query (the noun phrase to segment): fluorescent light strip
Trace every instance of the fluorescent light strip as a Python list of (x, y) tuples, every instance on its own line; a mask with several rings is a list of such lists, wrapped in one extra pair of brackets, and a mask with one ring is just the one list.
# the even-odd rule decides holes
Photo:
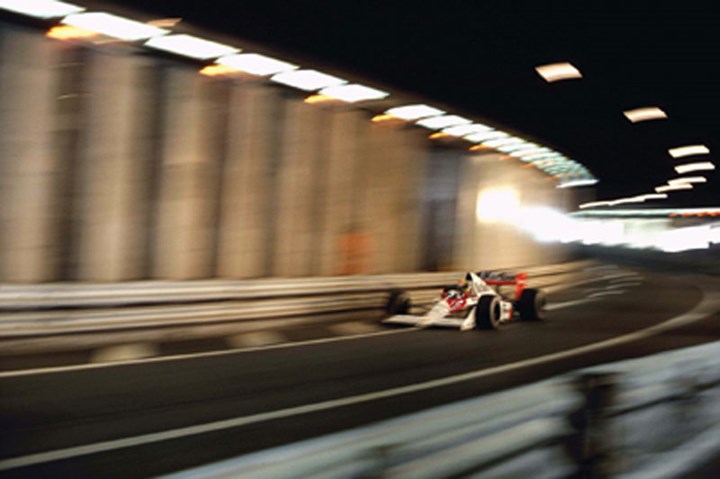
[(20, 14), (31, 16), (37, 18), (47, 19), (66, 16), (79, 13), (85, 11), (84, 7), (79, 6), (72, 4), (59, 1), (45, 0), (0, 0), (0, 9), (5, 9)]
[(578, 69), (568, 62), (548, 64), (535, 67), (536, 72), (549, 83), (562, 80), (582, 78), (582, 75)]
[(680, 183), (678, 184), (673, 184), (663, 185), (655, 188), (655, 192), (661, 193), (678, 190), (684, 190), (693, 189), (693, 185), (689, 183)]
[(472, 123), (471, 121), (465, 118), (455, 115), (443, 115), (423, 119), (416, 122), (419, 125), (431, 129), (439, 129)]
[(487, 132), (482, 132), (464, 136), (464, 139), (472, 142), (479, 143), (489, 140), (497, 139), (502, 138), (509, 138), (509, 134), (499, 131), (491, 131)]
[(667, 118), (667, 114), (661, 109), (657, 107), (644, 107), (624, 111), (623, 114), (633, 123), (658, 119), (663, 119)]
[(101, 12), (94, 12), (92, 13), (82, 13), (68, 16), (63, 19), (61, 23), (92, 31), (110, 37), (127, 41), (137, 41), (168, 34), (168, 30), (155, 27), (139, 22), (107, 13)]
[(695, 163), (690, 163), (676, 166), (675, 169), (678, 174), (684, 174), (689, 172), (698, 171), (714, 170), (715, 166), (710, 162), (697, 162)]
[(518, 138), (514, 137), (510, 137), (505, 139), (491, 140), (483, 142), (484, 145), (491, 148), (497, 148), (497, 147), (513, 145), (525, 143), (525, 140)]
[(568, 188), (586, 186), (591, 186), (597, 184), (599, 180), (593, 179), (581, 179), (577, 180), (573, 180), (561, 183), (556, 188)]
[(302, 90), (309, 91), (317, 90), (346, 83), (346, 81), (334, 76), (319, 72), (315, 70), (298, 70), (276, 74), (271, 79), (272, 81)]
[(216, 60), (217, 64), (221, 65), (257, 76), (266, 76), (295, 70), (299, 68), (298, 66), (293, 64), (259, 54), (253, 53), (240, 54), (225, 56)]
[(490, 132), (495, 131), (490, 127), (482, 124), (476, 123), (467, 124), (454, 126), (443, 129), (442, 132), (452, 136), (462, 137), (473, 134), (478, 133), (486, 132)]
[(410, 121), (432, 116), (444, 115), (445, 111), (423, 104), (416, 104), (414, 105), (410, 105), (388, 109), (385, 113), (394, 117), (405, 120)]
[(389, 93), (358, 84), (335, 86), (326, 88), (320, 91), (319, 94), (349, 103), (353, 103), (361, 101), (376, 100), (382, 99), (388, 97)]
[(226, 45), (184, 34), (173, 34), (152, 38), (144, 44), (149, 47), (192, 58), (204, 60), (233, 54), (239, 52), (239, 49)]
[(665, 199), (669, 196), (665, 193), (653, 193), (649, 194), (643, 194), (638, 197), (643, 199), (644, 200), (661, 199)]
[(693, 155), (706, 154), (710, 152), (708, 148), (704, 145), (699, 144), (697, 145), (691, 145), (669, 149), (668, 151), (670, 155), (674, 158), (680, 158)]
[(670, 185), (682, 184), (703, 183), (707, 182), (706, 178), (701, 176), (692, 176), (690, 177), (682, 177), (674, 179), (669, 180), (668, 183)]
[(590, 202), (579, 205), (579, 208), (582, 209), (592, 208), (604, 206), (610, 206), (610, 202), (608, 201), (598, 201), (594, 202)]

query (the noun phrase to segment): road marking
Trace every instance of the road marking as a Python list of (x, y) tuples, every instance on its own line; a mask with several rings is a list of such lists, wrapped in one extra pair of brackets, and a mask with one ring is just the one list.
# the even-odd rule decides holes
[(611, 295), (618, 295), (623, 294), (627, 291), (619, 289), (618, 289), (605, 289), (607, 290), (592, 293), (588, 295), (588, 298), (594, 298), (606, 296)]
[(85, 445), (26, 455), (0, 461), (0, 471), (8, 470), (93, 454), (225, 430), (258, 423), (347, 406), (438, 388), (568, 358), (642, 339), (700, 320), (717, 311), (720, 306), (720, 293), (712, 292), (702, 289), (702, 300), (690, 311), (653, 326), (625, 335), (591, 344), (495, 367), (477, 370), (434, 380), (368, 393), (273, 411), (206, 423), (202, 424)]
[(313, 340), (283, 343), (263, 346), (249, 347), (242, 349), (213, 351), (152, 357), (139, 360), (131, 360), (108, 363), (91, 363), (76, 365), (41, 368), (15, 371), (0, 372), (0, 379), (36, 375), (79, 371), (104, 368), (128, 366), (143, 364), (212, 357), (236, 354), (241, 354), (314, 345), (366, 338), (412, 332), (416, 329), (390, 329), (376, 332), (343, 337), (322, 338)]
[(93, 352), (90, 361), (92, 363), (107, 363), (118, 362), (141, 359), (156, 356), (158, 353), (158, 349), (154, 344), (148, 343), (136, 343), (132, 344), (126, 344), (100, 348)]

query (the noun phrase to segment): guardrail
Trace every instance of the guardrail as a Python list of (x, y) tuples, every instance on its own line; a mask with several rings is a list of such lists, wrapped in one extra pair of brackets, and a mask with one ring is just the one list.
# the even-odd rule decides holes
[[(438, 288), (456, 282), (464, 272), (445, 272), (321, 278), (278, 278), (242, 281), (214, 280), (171, 282), (167, 281), (148, 281), (98, 284), (66, 283), (31, 285), (0, 285), (0, 338), (10, 338), (176, 326), (225, 322), (328, 315), (333, 313), (365, 311), (379, 315), (383, 311), (389, 289), (400, 288), (409, 290), (413, 303), (422, 304), (436, 297)], [(592, 261), (577, 261), (528, 269), (531, 284), (542, 287), (567, 282), (567, 276), (592, 266)]]
[(720, 455), (720, 342), (638, 359), (609, 364), (564, 375), (532, 385), (383, 422), (374, 425), (264, 451), (166, 476), (167, 479), (272, 478), (318, 477), (327, 478), (367, 478), (544, 477), (643, 478), (688, 477), (706, 461)]

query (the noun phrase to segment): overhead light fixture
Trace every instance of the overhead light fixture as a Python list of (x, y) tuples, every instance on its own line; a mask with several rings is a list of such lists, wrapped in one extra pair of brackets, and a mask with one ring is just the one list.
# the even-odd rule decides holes
[(560, 183), (556, 188), (570, 188), (575, 187), (590, 186), (594, 185), (598, 183), (598, 179), (581, 179), (577, 180), (573, 180)]
[(547, 152), (538, 153), (524, 156), (525, 161), (533, 161), (542, 159), (553, 158), (557, 157), (559, 159), (565, 158), (560, 154), (551, 150)]
[(423, 104), (417, 104), (413, 105), (410, 105), (388, 109), (385, 113), (394, 117), (409, 121), (417, 120), (422, 118), (441, 115), (445, 113), (445, 111)]
[(665, 193), (660, 192), (658, 193), (653, 193), (640, 195), (638, 198), (640, 198), (644, 201), (645, 200), (662, 199), (665, 199), (669, 196)]
[(68, 25), (55, 25), (46, 34), (47, 37), (57, 40), (83, 40), (92, 39), (98, 37), (99, 33)]
[(684, 174), (690, 172), (697, 171), (701, 171), (714, 170), (715, 166), (710, 162), (698, 162), (694, 163), (690, 163), (676, 166), (675, 169), (678, 174)]
[(494, 140), (490, 140), (483, 142), (484, 145), (492, 148), (496, 148), (498, 147), (525, 143), (525, 140), (515, 137), (510, 137), (504, 138)]
[(674, 158), (680, 158), (688, 156), (695, 155), (706, 154), (710, 152), (708, 148), (705, 145), (699, 144), (697, 145), (691, 145), (669, 149), (668, 151), (670, 155)]
[(330, 102), (336, 101), (338, 99), (321, 94), (314, 94), (304, 99), (304, 103), (310, 104), (314, 104)]
[(663, 119), (667, 118), (667, 114), (661, 109), (657, 107), (644, 107), (624, 111), (623, 114), (633, 123), (658, 119)]
[(507, 138), (511, 135), (500, 131), (490, 131), (486, 132), (483, 132), (467, 135), (463, 138), (472, 142), (480, 143), (489, 140), (499, 139), (503, 138)]
[(303, 90), (307, 91), (311, 91), (347, 83), (346, 81), (334, 76), (314, 70), (296, 70), (277, 74), (271, 77), (272, 81)]
[(173, 34), (152, 38), (145, 43), (146, 46), (156, 49), (196, 59), (205, 60), (233, 54), (239, 52), (240, 49), (215, 42), (184, 34)]
[(82, 13), (68, 16), (63, 19), (61, 23), (96, 32), (106, 36), (126, 41), (137, 41), (168, 34), (168, 30), (163, 29), (132, 20), (107, 13), (101, 12), (94, 12), (92, 13)]
[(69, 3), (59, 1), (45, 0), (0, 0), (0, 9), (4, 9), (16, 13), (44, 19), (56, 18), (79, 13), (85, 11), (84, 7), (79, 6)]
[(216, 60), (216, 63), (243, 72), (258, 76), (266, 76), (295, 70), (299, 68), (298, 66), (293, 64), (259, 54), (253, 53), (240, 54), (225, 56)]
[(689, 183), (680, 183), (676, 184), (672, 184), (664, 185), (654, 188), (657, 193), (662, 193), (670, 191), (680, 190), (684, 190), (693, 189), (693, 185)]
[(535, 67), (536, 72), (549, 83), (550, 83), (562, 80), (582, 78), (582, 75), (576, 67), (567, 62), (548, 64)]
[(431, 129), (440, 129), (460, 125), (469, 124), (472, 122), (465, 118), (455, 115), (442, 115), (423, 119), (416, 122), (419, 125)]
[(325, 88), (319, 92), (320, 94), (346, 102), (351, 103), (362, 101), (377, 100), (385, 98), (390, 95), (389, 93), (359, 84), (350, 84), (346, 85), (336, 86)]
[(605, 206), (609, 206), (611, 202), (607, 201), (598, 201), (594, 202), (590, 202), (578, 205), (580, 209), (583, 209), (592, 208)]
[(668, 185), (684, 184), (705, 183), (707, 182), (706, 178), (701, 176), (693, 176), (689, 177), (682, 177), (674, 179), (668, 180)]
[(482, 124), (476, 123), (469, 123), (471, 124), (466, 124), (449, 127), (444, 129), (443, 133), (453, 136), (461, 137), (472, 134), (476, 133), (493, 131), (493, 128)]

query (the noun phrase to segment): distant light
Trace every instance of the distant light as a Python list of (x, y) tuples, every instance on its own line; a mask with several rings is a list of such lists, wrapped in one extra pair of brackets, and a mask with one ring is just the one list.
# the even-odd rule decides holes
[(569, 188), (586, 186), (590, 186), (594, 185), (598, 183), (598, 179), (581, 179), (577, 180), (573, 180), (561, 183), (556, 188)]
[(45, 0), (0, 0), (0, 9), (5, 9), (17, 13), (39, 18), (47, 19), (75, 14), (85, 11), (84, 7), (79, 6), (59, 1)]
[(667, 114), (661, 109), (657, 107), (644, 107), (624, 111), (623, 114), (633, 123), (658, 119), (663, 119), (667, 118)]
[(467, 135), (463, 138), (469, 141), (478, 143), (483, 142), (489, 140), (503, 138), (508, 138), (509, 134), (499, 131), (490, 131), (486, 132), (483, 132)]
[(611, 202), (607, 201), (598, 201), (594, 202), (590, 202), (578, 205), (580, 209), (583, 209), (592, 208), (605, 206), (609, 206)]
[(470, 124), (466, 124), (449, 127), (444, 129), (443, 133), (453, 136), (461, 137), (472, 134), (476, 133), (485, 132), (489, 132), (493, 131), (493, 128), (482, 124), (476, 123), (472, 123)]
[(433, 140), (436, 139), (446, 138), (451, 136), (446, 133), (442, 132), (436, 132), (429, 135), (428, 138), (429, 139)]
[(374, 116), (371, 120), (371, 121), (376, 123), (388, 121), (397, 120), (398, 118), (388, 114), (381, 114)]
[(277, 74), (271, 77), (272, 81), (303, 90), (308, 91), (317, 90), (331, 86), (334, 86), (346, 83), (346, 81), (334, 76), (313, 70), (298, 70)]
[(204, 60), (219, 57), (236, 53), (240, 51), (239, 49), (226, 45), (184, 34), (172, 34), (153, 38), (146, 42), (145, 45), (152, 48), (165, 51), (192, 58)]
[(217, 60), (215, 63), (257, 76), (266, 76), (295, 70), (300, 67), (296, 65), (259, 54), (250, 53), (241, 54), (225, 56)]
[(455, 115), (444, 115), (427, 118), (417, 121), (416, 124), (431, 129), (440, 129), (460, 125), (469, 124), (472, 122), (465, 118)]
[(658, 193), (653, 193), (640, 195), (639, 198), (641, 198), (644, 200), (661, 199), (665, 199), (669, 196), (665, 193), (660, 192)]
[(473, 151), (488, 150), (489, 148), (481, 144), (477, 144), (468, 148), (469, 151)]
[(678, 174), (684, 174), (689, 172), (698, 171), (714, 170), (715, 166), (710, 162), (697, 162), (695, 163), (690, 163), (676, 166), (675, 169)]
[(63, 19), (61, 23), (77, 27), (96, 32), (109, 37), (127, 41), (135, 41), (147, 39), (169, 33), (169, 31), (132, 20), (107, 13), (97, 12), (92, 13), (83, 13), (69, 16)]
[(704, 145), (699, 144), (697, 145), (691, 145), (669, 149), (668, 151), (670, 155), (674, 158), (680, 158), (693, 155), (706, 154), (710, 152), (708, 148)]
[(668, 183), (670, 185), (684, 184), (701, 183), (706, 183), (707, 181), (705, 177), (699, 176), (693, 176), (689, 177), (682, 177), (674, 179), (669, 180)]
[(481, 191), (477, 196), (476, 205), (476, 219), (479, 221), (494, 222), (511, 221), (519, 213), (520, 203), (519, 193), (516, 190), (507, 188), (500, 188)]
[(346, 102), (353, 103), (361, 101), (376, 100), (382, 99), (388, 97), (389, 93), (359, 84), (352, 84), (348, 85), (345, 85), (329, 87), (324, 89), (319, 92), (320, 94)]
[(99, 33), (68, 25), (58, 25), (51, 28), (46, 34), (47, 37), (58, 40), (73, 40), (88, 39), (98, 37)]
[(543, 65), (535, 67), (535, 69), (539, 75), (549, 83), (562, 80), (582, 78), (582, 75), (578, 69), (568, 62), (564, 62), (560, 63), (556, 63)]
[(410, 105), (388, 109), (385, 113), (394, 117), (409, 121), (432, 116), (436, 116), (444, 114), (445, 112), (436, 108), (421, 104), (414, 105)]
[(335, 101), (338, 99), (335, 99), (335, 98), (321, 94), (314, 94), (304, 99), (304, 103), (311, 104), (323, 103)]
[(670, 191), (683, 190), (693, 189), (692, 184), (688, 183), (680, 183), (676, 184), (672, 184), (664, 185), (654, 188), (657, 193), (662, 193)]

